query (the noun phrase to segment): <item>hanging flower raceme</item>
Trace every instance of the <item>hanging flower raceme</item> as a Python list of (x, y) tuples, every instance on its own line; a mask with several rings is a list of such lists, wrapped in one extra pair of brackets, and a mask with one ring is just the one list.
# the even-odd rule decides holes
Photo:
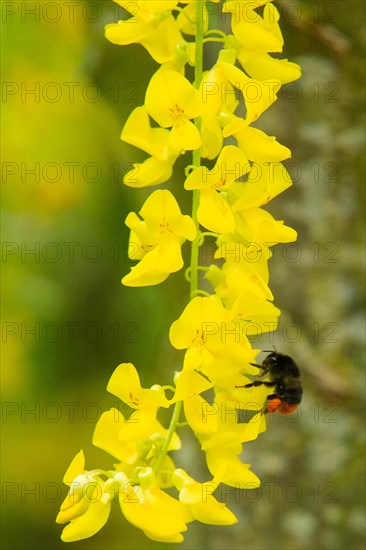
[[(238, 521), (233, 512), (213, 495), (220, 483), (244, 490), (260, 487), (260, 479), (245, 459), (246, 445), (266, 431), (266, 412), (291, 413), (298, 404), (282, 402), (265, 362), (260, 366), (254, 344), (263, 333), (276, 330), (280, 313), (270, 288), (269, 264), (275, 244), (295, 241), (296, 231), (267, 212), (268, 203), (293, 184), (282, 162), (291, 157), (291, 151), (259, 127), (261, 114), (274, 109), (281, 85), (301, 77), (299, 65), (277, 57), (285, 45), (279, 25), (279, 14), (271, 0), (238, 0), (214, 3), (231, 19), (231, 35), (212, 27), (212, 6), (204, 1), (114, 1), (129, 14), (127, 18), (106, 26), (106, 38), (117, 45), (142, 44), (158, 65), (148, 84), (143, 104), (133, 109), (123, 127), (120, 139), (148, 154), (144, 161), (130, 163), (133, 167), (123, 178), (129, 188), (146, 188), (164, 183), (171, 188), (151, 191), (138, 213), (130, 212), (124, 220), (130, 231), (129, 258), (138, 262), (121, 281), (126, 287), (155, 286), (183, 268), (182, 245), (190, 240), (191, 260), (184, 273), (191, 289), (181, 306), (181, 315), (170, 325), (169, 338), (181, 360), (181, 370), (171, 373), (174, 385), (144, 387), (133, 363), (121, 363), (113, 373), (106, 389), (119, 400), (99, 417), (92, 443), (112, 457), (113, 468), (86, 470), (83, 451), (78, 452), (63, 478), (69, 489), (56, 521), (65, 525), (61, 539), (70, 543), (97, 534), (109, 518), (112, 503), (119, 502), (123, 517), (152, 540), (165, 543), (182, 543), (190, 522), (230, 526)], [(183, 445), (178, 430), (185, 425), (194, 433), (212, 479), (197, 482), (184, 468), (176, 468), (175, 457)], [(211, 66), (203, 73), (204, 49), (213, 41), (223, 45)], [(192, 195), (192, 216), (184, 215), (176, 199), (185, 192)], [(174, 174), (177, 159), (192, 150), (192, 161), (183, 174)], [(177, 287), (177, 297), (184, 296), (184, 289)], [(189, 65), (194, 68), (194, 79), (190, 78)], [(156, 357), (156, 350), (151, 350), (150, 358)], [(203, 261), (210, 250), (210, 261)]]

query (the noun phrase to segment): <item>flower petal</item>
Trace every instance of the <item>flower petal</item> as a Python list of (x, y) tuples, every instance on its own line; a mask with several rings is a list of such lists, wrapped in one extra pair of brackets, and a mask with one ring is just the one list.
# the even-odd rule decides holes
[(168, 278), (169, 274), (170, 273), (162, 272), (158, 269), (158, 251), (155, 249), (148, 253), (136, 266), (132, 267), (130, 272), (122, 280), (122, 284), (126, 286), (136, 287), (145, 286), (151, 286), (159, 284)]
[[(99, 497), (98, 501), (92, 501), (84, 514), (71, 521), (64, 529), (60, 538), (65, 542), (72, 542), (91, 537), (99, 531), (106, 523), (109, 517), (111, 504), (109, 499), (106, 503), (102, 498), (104, 497)], [(101, 493), (96, 492), (93, 496), (93, 500), (98, 497), (96, 496)]]
[(211, 231), (219, 233), (232, 233), (235, 229), (235, 219), (230, 207), (223, 196), (213, 189), (205, 189), (200, 191), (200, 201), (198, 211), (197, 213), (200, 224)]
[(79, 475), (84, 473), (85, 459), (84, 454), (81, 449), (76, 455), (70, 464), (64, 476), (63, 481), (66, 485), (70, 486), (75, 478)]
[(124, 176), (123, 183), (128, 186), (134, 188), (139, 188), (153, 186), (168, 181), (172, 175), (173, 171), (173, 165), (177, 157), (175, 156), (164, 160), (160, 160), (154, 157), (150, 157), (142, 163), (134, 163), (133, 168)]
[(175, 122), (169, 136), (169, 145), (174, 149), (181, 147), (184, 151), (188, 151), (198, 149), (201, 144), (201, 137), (199, 132), (195, 125), (190, 121), (182, 117), (178, 117)]
[(188, 119), (195, 118), (200, 115), (200, 103), (198, 93), (187, 79), (177, 72), (169, 69), (160, 69), (152, 77), (146, 92), (145, 103), (146, 109), (149, 114), (161, 127), (165, 128), (173, 126), (177, 117), (184, 116)]

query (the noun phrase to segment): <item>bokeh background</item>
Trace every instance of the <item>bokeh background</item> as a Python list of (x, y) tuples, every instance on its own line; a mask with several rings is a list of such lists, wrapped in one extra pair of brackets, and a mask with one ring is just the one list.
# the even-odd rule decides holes
[[(121, 14), (111, 0), (70, 2), (2, 2), (2, 105), (2, 241), (3, 294), (2, 313), (2, 544), (4, 549), (65, 549), (55, 517), (68, 488), (61, 484), (65, 469), (80, 447), (86, 452), (88, 468), (109, 466), (114, 460), (90, 444), (96, 420), (115, 401), (104, 388), (118, 363), (131, 360), (138, 367), (144, 385), (169, 382), (182, 357), (168, 343), (168, 327), (179, 315), (188, 296), (183, 272), (170, 277), (164, 285), (142, 289), (123, 288), (119, 280), (132, 266), (126, 257), (128, 235), (123, 222), (128, 211), (138, 210), (149, 191), (124, 188), (120, 180), (129, 163), (143, 158), (137, 150), (122, 143), (118, 137), (130, 110), (143, 103), (147, 82), (157, 67), (141, 46), (117, 47), (105, 41), (102, 28)], [(241, 520), (235, 527), (191, 525), (181, 549), (360, 549), (364, 547), (364, 374), (362, 358), (364, 339), (363, 263), (364, 113), (364, 3), (360, 0), (283, 2), (279, 2), (286, 56), (302, 65), (304, 75), (297, 85), (288, 87), (271, 109), (259, 120), (259, 126), (292, 149), (293, 157), (289, 166), (295, 185), (270, 205), (270, 212), (299, 231), (297, 246), (276, 247), (271, 267), (272, 289), (283, 313), (278, 333), (257, 343), (263, 349), (276, 348), (292, 355), (302, 368), (305, 396), (298, 415), (286, 418), (274, 414), (264, 436), (244, 448), (244, 456), (264, 483), (259, 491), (220, 494)], [(109, 523), (92, 539), (70, 544), (69, 548), (94, 550), (141, 550), (176, 547), (152, 542), (125, 521), (115, 504)], [(208, 475), (201, 456), (188, 431), (183, 433), (186, 451), (179, 458), (201, 481)], [(189, 197), (181, 190), (182, 171), (188, 157), (177, 164), (174, 191), (189, 213)]]

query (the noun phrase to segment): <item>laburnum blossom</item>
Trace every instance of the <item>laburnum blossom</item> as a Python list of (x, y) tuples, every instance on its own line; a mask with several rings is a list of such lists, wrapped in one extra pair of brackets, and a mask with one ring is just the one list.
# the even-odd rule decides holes
[(208, 468), (212, 475), (221, 482), (239, 489), (251, 489), (260, 486), (260, 481), (256, 474), (250, 470), (250, 464), (244, 464), (240, 458), (243, 444), (257, 438), (259, 434), (265, 430), (265, 419), (263, 415), (256, 414), (247, 422), (239, 423), (237, 419), (237, 412), (241, 409), (258, 409), (265, 400), (265, 395), (263, 389), (260, 396), (257, 391), (255, 401), (252, 397), (252, 403), (241, 402), (237, 400), (231, 403), (225, 394), (220, 393), (216, 396), (212, 414), (216, 414), (218, 418), (218, 425), (216, 433), (206, 434), (196, 434), (205, 453)]
[(223, 137), (233, 136), (236, 140), (239, 148), (245, 153), (249, 160), (255, 163), (276, 162), (284, 160), (291, 157), (291, 151), (285, 146), (276, 141), (275, 136), (269, 136), (261, 130), (250, 126), (248, 121), (234, 115), (229, 116), (224, 120)]
[(235, 182), (228, 191), (226, 199), (235, 221), (235, 231), (230, 235), (221, 235), (218, 240), (219, 248), (230, 247), (230, 243), (234, 243), (249, 244), (255, 244), (258, 250), (280, 243), (292, 242), (298, 237), (295, 230), (285, 225), (282, 220), (275, 220), (271, 214), (259, 207), (266, 203), (292, 184), (290, 177), (285, 168), (280, 162), (274, 163), (267, 162), (253, 165), (246, 182)]
[(142, 163), (134, 163), (133, 169), (126, 174), (124, 178), (124, 183), (129, 186), (137, 188), (155, 185), (166, 181), (172, 176), (174, 162), (182, 151), (182, 148), (174, 149), (169, 141), (170, 133), (167, 129), (151, 127), (148, 114), (144, 106), (140, 106), (133, 110), (125, 124), (121, 136), (122, 140), (141, 149), (152, 156)]
[(261, 207), (288, 188), (292, 185), (292, 181), (284, 165), (279, 162), (273, 163), (268, 162), (253, 164), (245, 182), (239, 182), (231, 186), (227, 196), (233, 212), (242, 210), (246, 208)]
[(274, 78), (262, 81), (257, 80), (250, 78), (242, 71), (231, 63), (221, 62), (219, 66), (226, 82), (230, 82), (231, 85), (239, 90), (243, 97), (246, 111), (245, 121), (250, 124), (258, 119), (261, 114), (277, 100), (277, 93), (281, 86), (281, 82)]
[(229, 312), (223, 308), (219, 301), (213, 297), (197, 297), (190, 301), (181, 315), (171, 326), (169, 334), (170, 340), (173, 346), (178, 349), (187, 349), (185, 354), (183, 370), (199, 370), (212, 381), (218, 378), (241, 371), (244, 367), (248, 373), (256, 373), (256, 369), (250, 365), (259, 350), (253, 350), (245, 334), (238, 325), (231, 321)]
[(145, 47), (154, 60), (161, 64), (171, 62), (178, 61), (181, 65), (187, 62), (189, 55), (189, 49), (179, 29), (176, 19), (172, 16), (171, 12), (177, 5), (178, 1), (163, 1), (159, 2), (151, 1), (129, 1), (113, 0), (131, 13), (132, 17), (118, 22), (106, 25), (105, 32), (106, 38), (111, 42), (118, 45), (125, 45), (135, 43), (140, 43)]
[(216, 489), (217, 484), (210, 482), (199, 483), (187, 474), (183, 469), (180, 468), (175, 470), (173, 477), (173, 482), (175, 486), (179, 491), (179, 500), (187, 506), (195, 519), (203, 523), (221, 525), (230, 525), (238, 522), (234, 514), (227, 508), (225, 504), (220, 502), (210, 494)]
[(155, 73), (151, 79), (146, 92), (145, 101), (145, 108), (149, 115), (163, 128), (172, 128), (169, 137), (169, 143), (174, 149), (193, 150), (198, 148), (201, 143), (200, 133), (191, 120), (201, 115), (201, 102), (198, 92), (186, 78), (177, 72), (170, 69), (161, 69)]
[(235, 243), (235, 248), (226, 247), (224, 242), (222, 247), (217, 249), (216, 258), (225, 258), (225, 262), (220, 269), (216, 264), (211, 264), (205, 275), (205, 277), (215, 289), (216, 294), (221, 298), (225, 307), (230, 310), (238, 296), (245, 290), (255, 285), (260, 289), (267, 300), (274, 300), (273, 295), (268, 285), (269, 281), (269, 276), (268, 261), (271, 257), (271, 251), (267, 248), (252, 247), (252, 243), (248, 246), (239, 243)]
[[(236, 231), (233, 238), (234, 242), (243, 242), (256, 243), (260, 248), (271, 246), (275, 244), (292, 242), (296, 240), (297, 234), (293, 228), (286, 226), (282, 220), (275, 220), (271, 214), (260, 208), (249, 208), (235, 213), (235, 223)], [(225, 240), (225, 235), (221, 241)]]
[[(270, 254), (268, 249), (264, 249), (255, 263), (246, 262), (242, 259), (238, 262), (229, 257), (220, 270), (219, 266), (211, 265), (205, 277), (213, 286), (217, 295), (221, 297), (224, 305), (230, 312), (232, 321), (240, 321), (247, 336), (257, 336), (263, 333), (273, 331), (277, 326), (277, 321), (281, 311), (272, 304), (273, 296), (268, 286), (268, 271), (267, 262)], [(245, 250), (244, 245), (235, 244)]]
[(138, 373), (134, 366), (130, 363), (123, 363), (116, 368), (108, 384), (107, 390), (133, 409), (131, 416), (127, 419), (116, 409), (112, 414), (104, 413), (98, 422), (97, 427), (97, 433), (106, 432), (111, 429), (118, 433), (118, 442), (138, 440), (148, 436), (153, 433), (163, 433), (163, 426), (157, 421), (156, 416), (157, 412), (160, 407), (169, 407), (169, 402), (165, 396), (164, 390), (160, 386), (156, 385), (149, 389), (141, 388)]
[[(222, 125), (226, 124), (225, 116), (232, 114), (238, 105), (235, 95), (235, 88), (239, 91), (243, 98), (246, 110), (246, 116), (245, 120), (248, 125), (255, 121), (266, 109), (276, 101), (278, 91), (281, 85), (281, 80), (273, 78), (263, 81), (251, 79), (242, 71), (234, 65), (237, 54), (235, 48), (226, 48), (221, 51), (217, 62), (210, 71), (205, 74), (202, 80), (200, 88), (202, 99), (202, 120), (204, 125), (203, 142), (203, 156), (210, 158), (218, 154), (215, 144), (221, 148), (222, 138)], [(212, 147), (210, 140), (215, 143)]]
[[(248, 75), (255, 79), (264, 80), (271, 78), (279, 79), (283, 84), (297, 80), (301, 75), (301, 69), (297, 64), (284, 59), (273, 58), (268, 52), (281, 52), (283, 45), (283, 38), (278, 24), (279, 16), (278, 11), (274, 5), (264, 1), (235, 1), (226, 1), (222, 11), (233, 14), (232, 27), (235, 37), (235, 41), (228, 37), (228, 43), (237, 49), (237, 58)], [(268, 3), (264, 9), (262, 18), (254, 9)]]
[(197, 214), (199, 222), (209, 230), (221, 233), (232, 233), (235, 229), (235, 221), (233, 213), (225, 198), (226, 192), (234, 181), (248, 172), (251, 168), (248, 160), (242, 151), (238, 148), (234, 146), (226, 146), (222, 150), (212, 171), (205, 167), (200, 167), (193, 171), (187, 178), (184, 186), (186, 190), (200, 189), (200, 200)]
[(69, 492), (61, 506), (56, 522), (61, 524), (69, 522), (63, 531), (61, 537), (64, 542), (70, 542), (79, 540), (90, 537), (97, 533), (106, 523), (110, 514), (111, 504), (114, 494), (114, 486), (108, 481), (103, 481), (102, 478), (93, 472), (88, 472), (84, 470), (85, 460), (82, 450), (75, 457), (71, 463), (64, 477), (64, 481), (70, 488)]
[[(282, 52), (284, 42), (278, 22), (279, 16), (277, 8), (271, 2), (271, 0), (247, 0), (241, 1), (231, 0), (226, 2), (223, 7), (223, 12), (228, 12), (233, 14), (231, 21), (231, 27), (234, 35), (241, 44), (252, 49), (261, 50), (265, 49), (271, 52)], [(263, 17), (253, 10), (264, 5)]]
[(166, 279), (170, 274), (179, 270), (183, 267), (183, 261), (181, 253), (181, 246), (185, 239), (194, 240), (196, 233), (196, 228), (191, 218), (187, 215), (182, 215), (177, 202), (172, 194), (167, 190), (157, 190), (148, 197), (140, 211), (140, 216), (133, 212), (128, 215), (125, 223), (131, 229), (129, 255), (131, 259), (141, 260), (121, 281), (125, 286), (145, 286), (158, 284)]
[(183, 542), (183, 537), (182, 533), (187, 530), (187, 523), (194, 520), (189, 508), (179, 501), (160, 489), (156, 484), (156, 480), (152, 468), (147, 468), (140, 471), (137, 476), (139, 483), (138, 485), (129, 487), (127, 494), (120, 493), (119, 503), (123, 514), (130, 523), (141, 529), (150, 539), (161, 542)]

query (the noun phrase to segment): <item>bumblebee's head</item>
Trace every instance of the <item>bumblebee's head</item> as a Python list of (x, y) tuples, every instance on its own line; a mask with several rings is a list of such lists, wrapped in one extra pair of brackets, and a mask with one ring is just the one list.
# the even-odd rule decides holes
[(300, 377), (300, 371), (294, 360), (290, 356), (282, 354), (275, 352), (271, 352), (262, 363), (267, 367), (272, 378), (276, 380), (285, 375), (291, 376), (296, 378)]

